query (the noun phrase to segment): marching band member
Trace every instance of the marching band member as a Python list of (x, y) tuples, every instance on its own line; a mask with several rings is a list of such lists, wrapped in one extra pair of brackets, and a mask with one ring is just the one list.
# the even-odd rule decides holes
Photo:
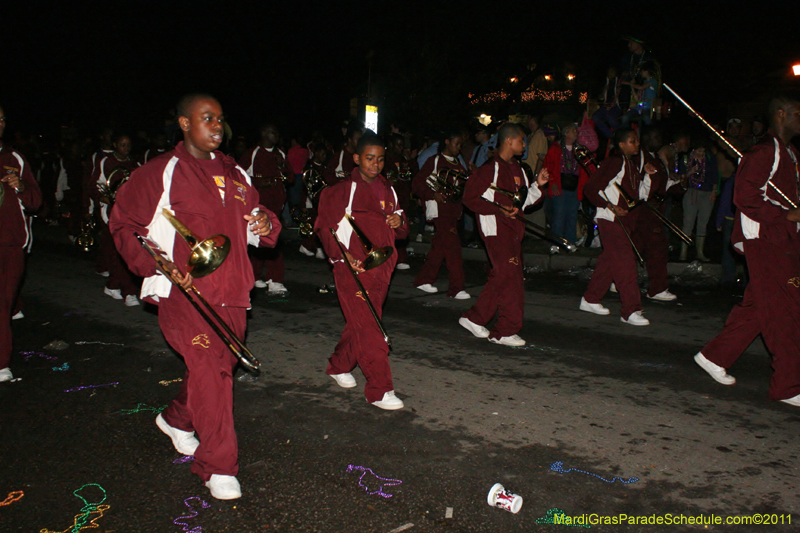
[[(272, 124), (264, 124), (260, 129), (260, 140), (258, 145), (244, 153), (239, 160), (239, 165), (246, 170), (259, 194), (261, 203), (272, 212), (280, 216), (287, 199), (284, 181), (293, 182), (294, 178), (290, 171), (283, 151), (276, 146), (279, 139), (278, 129)], [(284, 282), (285, 268), (280, 242), (276, 247), (269, 249), (250, 247), (248, 251), (255, 278), (255, 288), (268, 288), (269, 294), (282, 295), (287, 292)]]
[(138, 284), (126, 266), (116, 249), (108, 227), (109, 216), (114, 202), (113, 194), (139, 165), (130, 158), (132, 143), (130, 137), (124, 134), (115, 134), (112, 141), (113, 150), (111, 154), (105, 156), (97, 163), (92, 179), (95, 190), (93, 196), (98, 203), (101, 222), (100, 227), (100, 243), (97, 255), (103, 256), (102, 263), (106, 265), (109, 274), (103, 293), (117, 300), (124, 300), (125, 306), (139, 306), (137, 295), (139, 291)]
[[(536, 182), (530, 183), (517, 159), (525, 152), (526, 133), (519, 124), (507, 123), (502, 126), (498, 132), (496, 149), (491, 159), (472, 173), (465, 188), (463, 203), (478, 216), (481, 233), (492, 267), (488, 280), (476, 302), (459, 320), (459, 324), (478, 338), (488, 338), (491, 342), (511, 346), (523, 346), (526, 342), (517, 335), (523, 326), (524, 302), (524, 286), (521, 244), (525, 231), (525, 224), (516, 217), (521, 209), (513, 208), (512, 199), (491, 189), (491, 185), (515, 193), (524, 186), (529, 188), (522, 209), (541, 201), (543, 196), (541, 189), (549, 179), (548, 171), (542, 169)], [(491, 331), (485, 327), (496, 315), (497, 319)], [(491, 200), (508, 207), (496, 207)]]
[[(42, 194), (26, 159), (17, 151), (5, 145), (0, 140), (0, 382), (12, 380), (13, 374), (9, 367), (11, 362), (12, 346), (11, 320), (17, 295), (23, 279), (25, 268), (25, 253), (30, 250), (32, 240), (30, 215), (40, 208), (42, 201)], [(7, 123), (4, 110), (0, 107), (0, 139)]]
[[(645, 262), (649, 281), (647, 296), (651, 300), (667, 302), (676, 300), (677, 296), (670, 292), (667, 267), (669, 244), (664, 224), (655, 214), (642, 205), (636, 211), (640, 211), (632, 237)], [(666, 196), (668, 173), (663, 163), (657, 155), (663, 144), (661, 131), (654, 127), (644, 127), (642, 137), (644, 149), (640, 151), (638, 162), (639, 173), (643, 175), (643, 185), (640, 189), (640, 199), (651, 203), (663, 213), (663, 209), (659, 202)], [(644, 169), (646, 164), (651, 164), (657, 171), (652, 174), (645, 174)]]
[[(312, 176), (316, 176), (316, 180), (324, 180), (323, 176), (326, 168), (327, 157), (329, 152), (324, 142), (314, 143), (312, 150), (312, 156), (306, 164), (303, 172), (310, 172)], [(315, 232), (310, 235), (302, 239), (299, 251), (305, 255), (324, 260), (326, 257)], [(306, 185), (303, 190), (302, 200), (303, 204), (310, 215), (310, 222), (313, 227), (318, 211), (320, 194), (321, 190), (313, 191), (317, 194), (312, 195), (309, 189)]]
[[(638, 210), (629, 214), (627, 206), (617, 186), (621, 187), (633, 198), (639, 198), (643, 175), (632, 158), (639, 154), (639, 141), (635, 131), (628, 128), (620, 128), (614, 133), (613, 144), (620, 154), (605, 159), (586, 185), (584, 194), (597, 208), (596, 220), (603, 248), (585, 293), (580, 302), (580, 310), (606, 316), (611, 312), (600, 303), (613, 282), (621, 298), (621, 322), (637, 326), (647, 326), (649, 322), (642, 314), (641, 297), (637, 282), (637, 270), (634, 250), (626, 235), (634, 234)], [(646, 163), (643, 169), (649, 176), (657, 171), (651, 163)]]
[[(405, 140), (403, 136), (398, 134), (391, 134), (386, 154), (384, 175), (388, 178), (398, 197), (399, 208), (408, 215), (411, 205), (412, 184), (413, 172), (410, 161), (406, 159), (404, 154)], [(409, 270), (407, 247), (408, 243), (408, 237), (396, 241), (397, 259), (396, 270)]]
[(424, 201), (426, 205), (435, 204), (435, 215), (433, 219), (435, 231), (428, 255), (414, 282), (416, 288), (429, 293), (435, 293), (439, 291), (433, 284), (437, 279), (442, 263), (446, 263), (449, 276), (448, 296), (458, 299), (467, 299), (471, 297), (465, 290), (465, 279), (460, 238), (458, 234), (458, 222), (462, 215), (462, 202), (460, 198), (447, 198), (443, 192), (434, 192), (427, 182), (430, 176), (443, 175), (443, 170), (451, 170), (465, 175), (469, 173), (458, 157), (463, 139), (461, 132), (453, 130), (446, 134), (444, 140), (439, 143), (440, 153), (428, 159), (423, 167), (413, 178), (412, 188), (415, 195)]
[(363, 132), (361, 128), (351, 124), (346, 131), (345, 144), (339, 151), (334, 154), (328, 162), (324, 178), (328, 185), (333, 185), (343, 180), (348, 180), (354, 169), (357, 165), (354, 161), (354, 156), (356, 152), (359, 141), (362, 136)]
[(769, 103), (770, 128), (768, 136), (741, 159), (734, 186), (734, 202), (738, 210), (732, 241), (737, 251), (744, 254), (750, 274), (750, 281), (745, 290), (743, 301), (733, 308), (721, 333), (693, 357), (696, 363), (718, 382), (725, 385), (732, 385), (737, 381), (725, 371), (732, 366), (760, 333), (772, 357), (773, 374), (769, 385), (769, 398), (800, 407), (800, 267), (800, 209), (790, 205), (800, 205), (798, 192), (800, 152), (790, 143), (800, 132), (800, 102), (795, 97), (778, 96)]
[[(159, 244), (169, 262), (167, 268), (185, 289), (194, 284), (240, 339), (246, 330), (246, 311), (250, 306), (249, 294), (255, 280), (247, 256), (247, 245), (275, 246), (281, 227), (277, 216), (260, 205), (249, 175), (236, 165), (236, 161), (217, 150), (223, 139), (223, 113), (217, 100), (206, 94), (191, 94), (182, 98), (177, 107), (178, 118), (184, 139), (174, 150), (135, 171), (129, 183), (121, 189), (109, 224), (119, 250), (134, 272), (147, 278), (141, 291), (144, 298), (159, 305), (159, 324), (167, 342), (182, 355), (187, 366), (180, 393), (156, 419), (158, 428), (171, 438), (177, 452), (195, 457), (190, 469), (203, 480), (214, 498), (225, 500), (240, 498), (241, 490), (238, 480), (238, 448), (233, 419), (233, 372), (237, 359), (185, 297), (159, 272), (152, 258), (142, 247), (133, 233), (148, 237)], [(196, 280), (189, 274), (183, 274), (177, 265), (186, 265), (191, 250), (161, 213), (163, 208), (169, 208), (181, 222), (199, 235), (225, 234), (231, 239), (230, 253), (220, 267), (210, 275)]]
[[(349, 269), (355, 270), (380, 318), (397, 257), (394, 253), (381, 265), (366, 271), (360, 266), (365, 254), (345, 215), (350, 214), (374, 247), (394, 247), (395, 240), (408, 235), (408, 225), (405, 213), (399, 209), (397, 195), (388, 181), (381, 175), (384, 165), (385, 150), (381, 141), (374, 133), (368, 131), (359, 141), (354, 159), (356, 166), (348, 178), (322, 191), (315, 229), (332, 264), (337, 295), (346, 321), (345, 328), (329, 362), (326, 372), (343, 388), (354, 388), (357, 382), (350, 372), (358, 365), (366, 378), (365, 395), (368, 402), (377, 407), (387, 410), (401, 409), (405, 404), (395, 396), (388, 356), (389, 349)], [(330, 230), (337, 229), (338, 237), (345, 249), (349, 250), (344, 258)]]

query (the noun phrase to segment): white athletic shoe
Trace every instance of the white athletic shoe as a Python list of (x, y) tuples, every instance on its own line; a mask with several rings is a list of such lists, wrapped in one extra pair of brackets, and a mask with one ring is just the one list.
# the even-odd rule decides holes
[(404, 263), (397, 263), (395, 268), (398, 270), (406, 270), (410, 269), (410, 265), (406, 263), (402, 262)]
[(464, 290), (462, 290), (452, 297), (455, 299), (459, 300), (463, 300), (470, 299), (471, 295)]
[(325, 260), (326, 258), (326, 256), (322, 248), (317, 248), (315, 256), (318, 259)]
[(266, 282), (262, 280), (256, 280), (255, 283), (255, 288), (261, 288), (259, 289), (267, 288), (268, 285), (267, 282)]
[(270, 281), (268, 283), (269, 287), (267, 292), (272, 295), (283, 295), (288, 292), (287, 288), (281, 283)]
[(108, 277), (110, 276), (110, 272), (109, 271), (106, 271), (102, 272), (96, 272), (96, 274), (102, 277)]
[(618, 293), (615, 283), (611, 283), (610, 287), (609, 288), (609, 292), (614, 293)]
[(114, 299), (118, 300), (122, 300), (123, 298), (121, 294), (121, 290), (119, 289), (110, 289), (106, 287), (104, 289), (104, 294), (110, 296)]
[(136, 295), (130, 294), (132, 295), (127, 295), (125, 298), (125, 305), (130, 307), (135, 306), (139, 306), (140, 304), (139, 300)]
[(404, 403), (400, 399), (395, 396), (395, 392), (393, 390), (385, 393), (383, 397), (380, 401), (372, 402), (372, 406), (373, 405), (382, 409), (387, 410), (395, 410), (400, 409), (404, 407)]
[(10, 381), (13, 379), (13, 375), (10, 369), (10, 368), (7, 367), (3, 369), (0, 369), (0, 382)]
[(206, 487), (210, 490), (211, 494), (215, 499), (222, 500), (231, 500), (240, 498), (242, 496), (240, 484), (235, 476), (212, 474), (210, 480), (205, 483)]
[(10, 318), (13, 320), (17, 320), (21, 319), (25, 317), (24, 313), (21, 311), (19, 311)]
[(438, 292), (438, 288), (430, 284), (424, 284), (416, 287), (418, 288), (418, 289), (423, 291), (424, 292), (433, 294)]
[(677, 296), (672, 293), (668, 290), (665, 290), (653, 296), (648, 296), (649, 299), (657, 301), (667, 302), (676, 300)]
[(345, 388), (354, 388), (357, 384), (355, 379), (351, 373), (341, 373), (343, 374), (330, 375), (337, 383), (340, 387)]
[(171, 438), (176, 451), (184, 455), (194, 455), (199, 443), (193, 432), (189, 432), (177, 429), (169, 425), (159, 413), (156, 419), (156, 425), (161, 431)]
[(637, 326), (646, 326), (650, 324), (649, 320), (644, 317), (641, 311), (634, 311), (626, 320), (624, 317), (620, 317), (621, 322), (632, 325)]
[(580, 310), (592, 313), (599, 315), (609, 315), (610, 313), (609, 309), (605, 308), (602, 304), (598, 303), (590, 303), (585, 300), (586, 299), (582, 297), (579, 308)]
[(724, 385), (733, 385), (737, 382), (734, 377), (727, 374), (726, 369), (710, 361), (699, 351), (694, 357), (694, 361), (716, 381)]
[(799, 406), (800, 408), (800, 395), (798, 395), (791, 398), (784, 399), (780, 400), (781, 402), (789, 404), (795, 406)]
[(299, 248), (299, 252), (309, 257), (314, 257), (315, 253), (309, 250), (302, 245)]
[(459, 318), (459, 324), (466, 329), (476, 337), (479, 338), (488, 338), (490, 333), (488, 329), (483, 326), (478, 325), (464, 317)]
[(525, 345), (526, 341), (517, 335), (510, 336), (502, 337), (498, 339), (489, 338), (489, 341), (493, 343), (498, 344), (515, 347), (520, 347)]

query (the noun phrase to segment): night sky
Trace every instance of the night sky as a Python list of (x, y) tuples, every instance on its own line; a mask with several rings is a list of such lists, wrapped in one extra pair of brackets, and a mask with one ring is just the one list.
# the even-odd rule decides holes
[(9, 118), (8, 130), (50, 134), (63, 125), (73, 125), (92, 133), (102, 125), (151, 130), (157, 128), (181, 93), (202, 89), (218, 96), (235, 132), (252, 135), (257, 123), (273, 119), (283, 131), (332, 130), (348, 117), (350, 98), (366, 95), (368, 82), (381, 107), (381, 122), (396, 121), (419, 129), (445, 120), (463, 123), (477, 110), (466, 105), (466, 94), (496, 90), (511, 76), (524, 75), (526, 64), (537, 63), (537, 73), (574, 67), (579, 87), (598, 93), (607, 64), (618, 63), (627, 50), (622, 35), (634, 34), (647, 41), (662, 65), (663, 79), (706, 115), (722, 119), (727, 103), (756, 98), (800, 57), (796, 12), (788, 2), (663, 2), (660, 8), (653, 2), (482, 2), (480, 8), (461, 3), (371, 2), (335, 2), (312, 8), (313, 3), (241, 2), (162, 2), (19, 2), (1, 7), (2, 25), (0, 102)]

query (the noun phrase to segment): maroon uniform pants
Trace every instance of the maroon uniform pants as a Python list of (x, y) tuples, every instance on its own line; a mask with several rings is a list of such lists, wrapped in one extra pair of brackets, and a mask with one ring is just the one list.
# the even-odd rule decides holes
[[(346, 323), (339, 342), (330, 358), (326, 373), (330, 375), (349, 373), (358, 365), (366, 378), (365, 395), (368, 402), (380, 401), (386, 392), (394, 390), (388, 356), (389, 349), (352, 275), (342, 262), (334, 264), (334, 277), (336, 290)], [(366, 290), (378, 316), (382, 317), (382, 308), (387, 294), (389, 279), (367, 273), (360, 275), (360, 280)]]
[[(668, 241), (663, 222), (650, 212), (643, 211), (637, 221), (632, 237), (645, 262), (649, 280), (648, 296), (654, 296), (668, 289)], [(648, 209), (642, 206), (638, 209)]]
[[(159, 307), (159, 324), (168, 343), (183, 356), (187, 369), (183, 379), (181, 391), (162, 414), (165, 421), (171, 426), (184, 431), (195, 431), (200, 442), (191, 470), (207, 482), (212, 474), (236, 476), (238, 471), (238, 444), (234, 429), (233, 408), (233, 372), (237, 359), (188, 301), (173, 288), (170, 298), (162, 298)], [(243, 338), (246, 327), (246, 312), (245, 308), (219, 307), (213, 309), (223, 318), (239, 338)]]
[(790, 250), (756, 239), (743, 241), (750, 279), (742, 302), (734, 307), (727, 320), (723, 331), (701, 350), (707, 359), (724, 368), (730, 368), (760, 333), (772, 357), (773, 374), (770, 382), (769, 397), (774, 400), (791, 398), (800, 394), (800, 258), (798, 249)]
[(497, 314), (497, 320), (490, 332), (490, 338), (497, 339), (517, 334), (522, 329), (524, 312), (524, 288), (523, 269), (521, 257), (521, 240), (513, 235), (501, 234), (493, 237), (484, 237), (484, 242), (492, 267), (486, 284), (476, 302), (463, 316), (474, 323), (483, 326), (489, 323)]
[(600, 255), (584, 296), (587, 303), (599, 304), (609, 289), (612, 282), (616, 285), (621, 301), (621, 316), (626, 319), (634, 312), (642, 309), (641, 302), (641, 295), (639, 291), (637, 280), (638, 275), (635, 254), (622, 228), (618, 222), (598, 218), (597, 223), (603, 249)]
[(25, 250), (21, 247), (15, 246), (11, 247), (0, 247), (0, 370), (9, 367), (11, 361), (12, 345), (11, 318), (19, 287), (23, 277), (25, 265)]
[(105, 286), (109, 289), (119, 289), (123, 298), (129, 295), (138, 295), (140, 291), (138, 280), (132, 274), (121, 256), (118, 252), (107, 225), (102, 223), (100, 252), (104, 257), (103, 263), (109, 273), (109, 276)]
[(458, 220), (445, 217), (438, 217), (434, 222), (436, 230), (431, 245), (430, 251), (414, 282), (415, 286), (426, 284), (433, 284), (437, 279), (442, 263), (446, 263), (449, 276), (449, 286), (447, 295), (452, 297), (465, 288), (465, 280), (461, 244), (457, 228)]
[[(285, 270), (281, 239), (274, 248), (265, 248), (248, 246), (248, 253), (253, 269), (255, 281), (261, 280), (266, 281), (270, 280), (277, 283), (283, 283)], [(283, 184), (279, 182), (272, 187), (258, 189), (261, 203), (280, 218), (286, 198), (286, 194)]]

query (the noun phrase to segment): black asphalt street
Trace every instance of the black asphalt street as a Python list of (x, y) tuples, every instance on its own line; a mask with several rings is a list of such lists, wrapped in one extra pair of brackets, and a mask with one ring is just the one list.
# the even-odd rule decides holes
[[(247, 342), (265, 370), (257, 380), (239, 370), (235, 385), (235, 412), (243, 498), (232, 502), (215, 501), (153, 422), (157, 413), (177, 392), (184, 365), (160, 335), (154, 306), (128, 307), (102, 294), (104, 279), (94, 274), (93, 260), (67, 245), (63, 229), (40, 226), (23, 292), (25, 319), (14, 321), (15, 352), (11, 368), (19, 381), (0, 384), (2, 460), (0, 530), (27, 532), (303, 532), (541, 532), (573, 530), (551, 523), (555, 508), (572, 517), (693, 517), (759, 517), (778, 525), (591, 525), (596, 531), (796, 531), (800, 518), (796, 488), (798, 409), (766, 399), (771, 366), (765, 349), (758, 340), (730, 372), (739, 380), (734, 387), (720, 386), (695, 366), (691, 356), (719, 331), (737, 297), (712, 285), (709, 278), (682, 276), (671, 289), (681, 298), (674, 304), (644, 303), (651, 327), (637, 328), (619, 323), (616, 295), (606, 297), (612, 316), (600, 317), (577, 310), (589, 271), (532, 273), (527, 281), (525, 347), (517, 350), (474, 338), (456, 323), (470, 303), (422, 293), (411, 285), (422, 258), (412, 257), (412, 270), (396, 272), (385, 313), (385, 324), (394, 344), (391, 360), (397, 394), (406, 402), (406, 409), (387, 413), (364, 402), (362, 374), (356, 369), (357, 389), (342, 390), (323, 371), (344, 324), (335, 294), (318, 291), (333, 280), (325, 262), (299, 255), (295, 241), (286, 242), (288, 296), (279, 299), (254, 290)], [(518, 515), (487, 505), (487, 493), (496, 482), (525, 499)], [(485, 276), (482, 264), (469, 262), (468, 290), (476, 297)]]

